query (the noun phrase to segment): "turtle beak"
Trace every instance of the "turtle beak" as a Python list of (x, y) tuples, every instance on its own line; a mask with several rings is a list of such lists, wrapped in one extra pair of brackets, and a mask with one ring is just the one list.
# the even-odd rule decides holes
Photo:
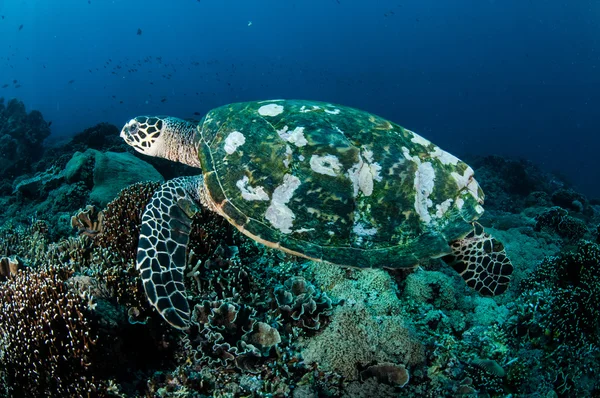
[(130, 129), (131, 121), (127, 123), (126, 123), (124, 127), (122, 129), (120, 134), (120, 138), (121, 138), (128, 144), (129, 144), (133, 141), (130, 133)]
[(125, 142), (129, 142), (129, 138), (128, 129), (126, 125), (121, 131), (120, 136)]

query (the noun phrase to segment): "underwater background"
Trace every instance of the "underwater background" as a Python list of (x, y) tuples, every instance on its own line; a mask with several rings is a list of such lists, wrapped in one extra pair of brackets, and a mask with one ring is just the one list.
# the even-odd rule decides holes
[[(338, 397), (584, 397), (600, 395), (600, 170), (597, 152), (600, 145), (600, 3), (595, 1), (455, 0), (388, 1), (332, 0), (179, 0), (170, 2), (125, 0), (0, 1), (0, 376), (0, 396), (285, 397)], [(515, 269), (508, 292), (496, 297), (483, 297), (467, 287), (455, 271), (438, 259), (425, 260), (416, 269), (351, 269), (300, 259), (257, 245), (216, 215), (204, 213), (193, 218), (185, 283), (194, 310), (191, 329), (184, 333), (168, 325), (147, 301), (135, 264), (142, 211), (163, 182), (178, 176), (199, 174), (197, 169), (138, 154), (118, 136), (123, 123), (140, 114), (169, 115), (195, 121), (220, 104), (278, 98), (309, 99), (340, 104), (368, 111), (411, 129), (470, 164), (486, 196), (481, 224), (503, 243)]]
[(53, 136), (69, 136), (99, 121), (120, 125), (134, 114), (166, 114), (187, 118), (226, 103), (269, 98), (295, 98), (321, 100), (352, 106), (381, 115), (421, 134), (451, 152), (521, 156), (568, 177), (586, 194), (600, 196), (600, 172), (596, 160), (600, 79), (598, 46), (600, 7), (596, 1), (445, 1), (360, 1), (356, 0), (254, 1), (183, 0), (174, 2), (122, 0), (110, 1), (64, 0), (59, 3), (48, 1), (0, 1), (0, 87), (0, 96), (19, 98), (53, 122)]

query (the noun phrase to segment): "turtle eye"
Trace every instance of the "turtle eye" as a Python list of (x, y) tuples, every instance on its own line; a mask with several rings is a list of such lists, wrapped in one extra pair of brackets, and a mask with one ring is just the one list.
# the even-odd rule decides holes
[(135, 123), (130, 126), (129, 125), (129, 130), (130, 134), (132, 134), (136, 133), (137, 129), (138, 129), (138, 125)]

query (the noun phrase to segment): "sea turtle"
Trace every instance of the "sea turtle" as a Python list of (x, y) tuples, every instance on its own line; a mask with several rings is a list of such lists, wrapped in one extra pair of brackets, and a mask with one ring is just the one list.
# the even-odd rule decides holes
[(183, 330), (189, 326), (190, 310), (183, 283), (188, 239), (193, 214), (201, 209), (209, 209), (220, 214), (244, 234), (258, 242), (297, 256), (346, 266), (400, 268), (414, 267), (422, 260), (441, 257), (459, 273), (470, 287), (485, 295), (496, 295), (506, 291), (513, 268), (501, 243), (489, 235), (475, 222), (483, 212), (483, 193), (473, 176), (473, 168), (415, 133), (383, 118), (360, 110), (328, 103), (302, 100), (269, 100), (230, 104), (211, 110), (198, 123), (171, 117), (139, 116), (126, 123), (119, 135), (140, 153), (164, 158), (202, 168), (201, 176), (175, 178), (165, 183), (154, 194), (143, 214), (136, 262), (149, 301), (170, 324)]

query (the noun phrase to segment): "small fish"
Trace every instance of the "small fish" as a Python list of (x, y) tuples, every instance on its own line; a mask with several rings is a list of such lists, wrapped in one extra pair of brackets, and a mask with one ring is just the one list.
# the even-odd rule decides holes
[(21, 24), (18, 29), (18, 31), (21, 31), (22, 30), (24, 25), (22, 24)]
[(70, 80), (69, 79), (68, 84), (71, 84), (75, 82), (75, 80)]
[(3, 88), (7, 88), (9, 85), (10, 84), (5, 84), (1, 87)]
[(194, 112), (194, 115), (201, 115), (201, 113), (199, 112)]
[(122, 104), (123, 104), (123, 100), (120, 100), (119, 103)]
[(163, 103), (167, 101), (167, 99), (166, 98), (162, 98), (161, 101), (161, 103)]
[(139, 27), (137, 30), (137, 35), (142, 35), (142, 31)]
[(13, 87), (15, 88), (20, 88), (21, 86), (22, 85), (18, 84)]
[(52, 124), (52, 121), (50, 121), (47, 123), (47, 124), (49, 128)]
[(18, 81), (17, 80), (13, 80), (13, 84), (16, 84)]
[(247, 27), (248, 25), (248, 27), (252, 26), (253, 22), (252, 24), (252, 21), (248, 21)]
[(3, 21), (5, 18), (5, 16), (3, 15), (1, 17)]

